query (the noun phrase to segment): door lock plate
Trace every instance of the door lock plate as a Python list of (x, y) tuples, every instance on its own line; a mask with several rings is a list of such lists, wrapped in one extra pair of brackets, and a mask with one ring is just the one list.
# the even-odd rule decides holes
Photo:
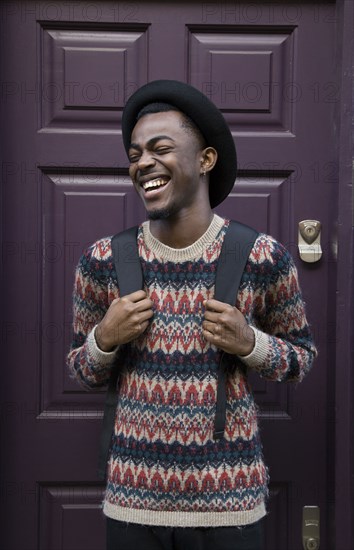
[(303, 506), (302, 536), (303, 546), (304, 550), (319, 550), (320, 546), (320, 510), (318, 506)]
[(319, 261), (322, 256), (322, 251), (320, 242), (321, 234), (321, 222), (317, 220), (304, 220), (299, 222), (298, 241), (299, 254), (302, 260), (309, 263), (313, 263)]

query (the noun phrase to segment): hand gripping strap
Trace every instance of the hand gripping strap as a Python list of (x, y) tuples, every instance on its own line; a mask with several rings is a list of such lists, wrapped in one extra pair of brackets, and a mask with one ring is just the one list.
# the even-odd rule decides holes
[[(143, 276), (138, 252), (137, 241), (137, 227), (132, 227), (114, 236), (111, 241), (112, 253), (114, 260), (120, 296), (126, 295), (143, 288)], [(118, 394), (117, 387), (119, 367), (115, 364), (112, 369), (106, 396), (104, 410), (103, 425), (101, 435), (99, 455), (98, 472), (99, 479), (104, 480), (106, 475), (107, 464), (118, 399)]]
[[(215, 284), (215, 299), (231, 305), (235, 307), (237, 294), (245, 266), (258, 234), (254, 229), (235, 221), (231, 221), (225, 236), (217, 268)], [(225, 351), (221, 356), (218, 373), (217, 396), (215, 421), (214, 430), (214, 439), (221, 439), (224, 435), (226, 416), (226, 379), (227, 363), (231, 358)]]

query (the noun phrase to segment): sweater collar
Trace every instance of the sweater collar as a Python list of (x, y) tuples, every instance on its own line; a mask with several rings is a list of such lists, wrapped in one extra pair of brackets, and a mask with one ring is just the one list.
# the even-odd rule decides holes
[(192, 261), (202, 256), (207, 247), (214, 246), (216, 238), (225, 224), (225, 220), (216, 214), (214, 214), (212, 221), (208, 228), (202, 236), (190, 246), (179, 249), (172, 248), (162, 243), (151, 234), (150, 229), (150, 222), (148, 221), (142, 223), (144, 240), (146, 245), (154, 254), (157, 258), (166, 261), (170, 261), (176, 263), (186, 261)]

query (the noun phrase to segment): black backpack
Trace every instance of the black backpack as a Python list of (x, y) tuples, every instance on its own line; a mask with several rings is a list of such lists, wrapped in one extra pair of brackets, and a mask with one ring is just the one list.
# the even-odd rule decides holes
[[(256, 230), (238, 222), (231, 221), (225, 235), (218, 263), (215, 282), (215, 299), (219, 300), (234, 306), (241, 278), (248, 258), (258, 234)], [(143, 288), (143, 277), (137, 244), (137, 233), (138, 227), (133, 227), (115, 235), (111, 240), (112, 251), (121, 297)], [(100, 446), (98, 475), (101, 480), (105, 479), (108, 458), (113, 430), (118, 397), (117, 385), (119, 368), (112, 368), (105, 404)], [(221, 439), (224, 435), (226, 415), (226, 369), (230, 357), (224, 352), (221, 356), (218, 375), (216, 410), (214, 430), (214, 440)]]

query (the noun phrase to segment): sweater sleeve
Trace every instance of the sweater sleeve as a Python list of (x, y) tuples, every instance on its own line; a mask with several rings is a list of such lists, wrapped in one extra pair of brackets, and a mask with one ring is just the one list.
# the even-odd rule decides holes
[(105, 314), (111, 301), (116, 297), (117, 289), (116, 285), (112, 284), (112, 266), (110, 248), (110, 239), (102, 239), (87, 249), (80, 259), (75, 274), (73, 297), (73, 337), (70, 350), (67, 359), (68, 366), (71, 373), (86, 389), (96, 388), (104, 385), (108, 382), (112, 363), (115, 358), (117, 349), (107, 354), (100, 350), (97, 345), (94, 334), (95, 328)]
[(247, 318), (255, 334), (255, 346), (250, 355), (240, 358), (247, 366), (253, 368), (264, 378), (277, 381), (301, 381), (310, 369), (317, 353), (306, 317), (305, 307), (299, 285), (297, 270), (292, 257), (282, 245), (270, 237), (263, 235), (257, 240), (255, 249), (251, 255), (248, 266), (248, 272), (249, 280), (256, 281), (252, 312)]

